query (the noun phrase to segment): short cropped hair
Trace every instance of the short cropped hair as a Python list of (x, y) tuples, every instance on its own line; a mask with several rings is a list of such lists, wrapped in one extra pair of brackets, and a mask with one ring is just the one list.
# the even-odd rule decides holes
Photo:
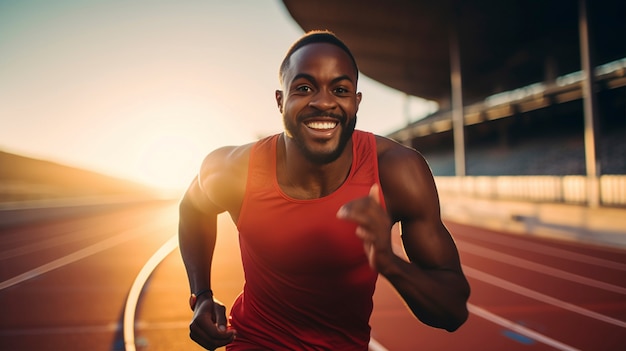
[(285, 72), (289, 67), (291, 57), (295, 51), (309, 44), (320, 43), (326, 43), (334, 45), (338, 47), (348, 54), (351, 60), (358, 79), (358, 67), (355, 59), (347, 45), (332, 32), (327, 30), (314, 30), (306, 33), (291, 46), (287, 52), (281, 64), (279, 72), (279, 81), (282, 86)]

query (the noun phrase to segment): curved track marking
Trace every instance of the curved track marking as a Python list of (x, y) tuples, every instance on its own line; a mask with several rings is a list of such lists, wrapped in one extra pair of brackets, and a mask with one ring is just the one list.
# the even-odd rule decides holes
[(135, 323), (134, 322), (136, 309), (139, 298), (144, 285), (154, 270), (161, 262), (167, 256), (178, 247), (178, 235), (173, 235), (166, 243), (160, 247), (146, 263), (141, 270), (135, 279), (132, 285), (128, 295), (125, 307), (123, 319), (123, 330), (125, 350), (128, 351), (135, 351), (136, 349), (135, 345), (134, 330)]
[[(178, 247), (178, 235), (174, 235), (162, 246), (160, 247), (146, 263), (135, 279), (128, 295), (125, 307), (123, 319), (123, 331), (125, 351), (136, 351), (134, 330), (135, 324), (135, 314), (140, 295), (146, 282), (156, 267), (173, 251)], [(370, 351), (388, 351), (384, 346), (372, 338), (369, 343), (368, 347)]]

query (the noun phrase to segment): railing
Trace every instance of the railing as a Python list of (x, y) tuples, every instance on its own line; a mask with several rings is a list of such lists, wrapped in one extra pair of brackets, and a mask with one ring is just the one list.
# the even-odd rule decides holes
[[(481, 123), (485, 121), (512, 116), (520, 112), (527, 112), (547, 107), (552, 104), (558, 104), (583, 98), (582, 85), (583, 71), (577, 71), (557, 78), (553, 83), (538, 82), (516, 89), (496, 94), (488, 97), (484, 100), (464, 107), (464, 124), (469, 125)], [(411, 145), (411, 141), (415, 138), (445, 131), (452, 129), (452, 111), (441, 110), (414, 122), (388, 135), (391, 138), (407, 145)], [(623, 87), (626, 83), (626, 58), (622, 58), (595, 68), (595, 79), (599, 86), (609, 89)]]
[[(547, 202), (578, 204), (586, 204), (588, 200), (588, 187), (590, 183), (587, 177), (583, 176), (481, 176), (447, 177), (437, 176), (435, 180), (440, 193), (457, 194), (482, 198)], [(606, 206), (626, 206), (626, 175), (604, 175), (599, 178), (599, 190), (600, 204)]]

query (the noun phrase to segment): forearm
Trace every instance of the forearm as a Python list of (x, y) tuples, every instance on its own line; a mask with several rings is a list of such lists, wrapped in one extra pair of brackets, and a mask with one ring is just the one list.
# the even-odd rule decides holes
[(183, 199), (180, 206), (179, 235), (179, 246), (181, 254), (187, 273), (191, 292), (197, 292), (202, 290), (211, 288), (211, 265), (216, 239), (216, 227), (217, 215), (208, 215), (199, 211), (191, 204)]
[(448, 269), (425, 269), (394, 255), (389, 263), (381, 273), (394, 287), (404, 300), (414, 315), (425, 324), (450, 331), (454, 331), (464, 323), (468, 315), (466, 303), (469, 296), (470, 288), (465, 278), (460, 270)]

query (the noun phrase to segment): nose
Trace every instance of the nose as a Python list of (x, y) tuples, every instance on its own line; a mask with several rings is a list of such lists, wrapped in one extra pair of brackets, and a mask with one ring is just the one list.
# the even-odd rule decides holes
[(320, 89), (313, 95), (309, 103), (309, 106), (324, 111), (334, 109), (337, 105), (336, 98), (332, 92), (325, 89)]

